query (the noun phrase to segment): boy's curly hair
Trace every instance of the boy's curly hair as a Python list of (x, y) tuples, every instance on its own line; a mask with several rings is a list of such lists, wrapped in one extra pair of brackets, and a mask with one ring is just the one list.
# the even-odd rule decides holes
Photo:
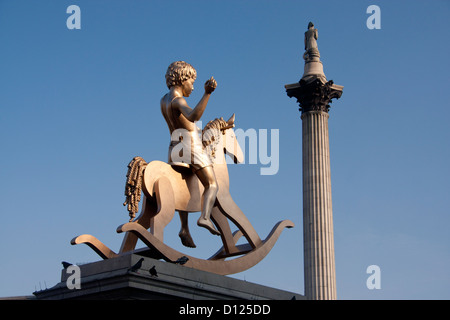
[(183, 61), (177, 61), (170, 64), (165, 75), (166, 84), (169, 89), (173, 86), (180, 85), (185, 81), (191, 78), (195, 80), (197, 76), (196, 70), (190, 64)]

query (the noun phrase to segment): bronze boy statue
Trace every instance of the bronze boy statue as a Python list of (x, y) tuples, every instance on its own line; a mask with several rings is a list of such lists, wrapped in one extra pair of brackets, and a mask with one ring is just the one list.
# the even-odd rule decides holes
[[(202, 147), (201, 131), (194, 122), (199, 121), (205, 109), (212, 92), (214, 91), (217, 85), (216, 81), (211, 77), (204, 85), (205, 93), (194, 109), (189, 107), (184, 97), (189, 97), (194, 88), (193, 85), (196, 79), (196, 70), (189, 64), (183, 61), (176, 61), (169, 66), (165, 75), (167, 87), (171, 90), (161, 99), (161, 111), (166, 121), (170, 131), (171, 137), (171, 143), (169, 149), (169, 156), (168, 163), (177, 166), (190, 167), (204, 186), (204, 192), (202, 196), (202, 210), (201, 215), (197, 222), (198, 225), (207, 229), (213, 234), (220, 235), (220, 233), (214, 226), (210, 218), (211, 212), (215, 202), (218, 190), (218, 186), (213, 168), (212, 163), (209, 157), (204, 151)], [(180, 236), (184, 244), (190, 246), (195, 246), (188, 233), (184, 236), (180, 231)], [(186, 227), (181, 230), (187, 230), (187, 212), (180, 212), (181, 223)], [(183, 239), (183, 236), (189, 237), (189, 239)]]

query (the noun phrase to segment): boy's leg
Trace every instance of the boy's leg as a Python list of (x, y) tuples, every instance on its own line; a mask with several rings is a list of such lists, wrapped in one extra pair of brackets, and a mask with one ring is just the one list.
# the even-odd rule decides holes
[(208, 166), (198, 170), (195, 172), (204, 187), (204, 191), (202, 199), (203, 203), (202, 212), (200, 217), (197, 223), (199, 226), (207, 228), (212, 234), (216, 235), (220, 235), (220, 233), (214, 226), (210, 218), (211, 212), (215, 202), (218, 190), (218, 187), (214, 171), (212, 166)]
[(188, 221), (188, 212), (183, 211), (179, 211), (179, 213), (181, 224), (181, 228), (179, 234), (179, 236), (183, 245), (187, 247), (195, 248), (196, 246), (192, 238), (189, 230)]

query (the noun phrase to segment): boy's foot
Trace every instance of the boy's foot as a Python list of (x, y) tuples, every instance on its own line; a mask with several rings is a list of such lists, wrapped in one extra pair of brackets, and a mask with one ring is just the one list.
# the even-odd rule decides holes
[(197, 222), (197, 225), (201, 227), (203, 227), (207, 229), (214, 235), (220, 235), (220, 232), (217, 230), (216, 229), (211, 221), (206, 219), (200, 218), (199, 219)]
[(181, 230), (178, 235), (179, 235), (180, 238), (183, 245), (187, 247), (194, 248), (196, 248), (196, 246), (189, 232), (184, 230)]

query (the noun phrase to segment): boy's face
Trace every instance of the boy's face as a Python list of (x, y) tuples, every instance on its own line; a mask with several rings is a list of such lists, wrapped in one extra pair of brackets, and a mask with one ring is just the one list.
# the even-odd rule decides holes
[(194, 85), (195, 80), (191, 78), (183, 82), (181, 88), (182, 86), (183, 96), (187, 97), (191, 94), (194, 89)]

